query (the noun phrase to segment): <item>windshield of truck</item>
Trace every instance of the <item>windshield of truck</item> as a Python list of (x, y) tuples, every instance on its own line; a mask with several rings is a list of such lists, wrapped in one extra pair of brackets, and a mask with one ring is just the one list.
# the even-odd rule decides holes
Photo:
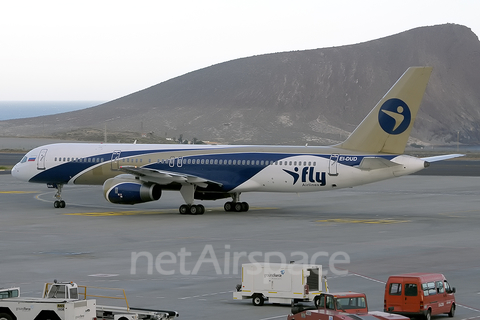
[(57, 298), (62, 299), (66, 298), (65, 291), (65, 286), (63, 285), (52, 285), (48, 295), (48, 298)]
[(343, 298), (337, 298), (337, 309), (341, 309), (345, 310), (350, 309), (362, 309), (367, 307), (366, 302), (364, 297), (347, 297)]

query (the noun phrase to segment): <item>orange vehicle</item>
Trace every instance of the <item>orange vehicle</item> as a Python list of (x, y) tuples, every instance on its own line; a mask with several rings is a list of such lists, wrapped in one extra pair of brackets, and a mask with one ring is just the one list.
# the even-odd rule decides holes
[(456, 305), (454, 293), (457, 291), (450, 286), (443, 274), (433, 273), (410, 273), (390, 276), (386, 284), (384, 299), (384, 311), (409, 316), (423, 316), (426, 320), (430, 320), (432, 315), (443, 314), (448, 314), (450, 318), (454, 316)]

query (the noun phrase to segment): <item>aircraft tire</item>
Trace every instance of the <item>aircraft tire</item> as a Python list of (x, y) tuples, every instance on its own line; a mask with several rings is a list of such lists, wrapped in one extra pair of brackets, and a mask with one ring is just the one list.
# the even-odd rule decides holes
[(198, 207), (195, 205), (191, 205), (189, 209), (190, 213), (190, 214), (195, 215), (197, 215), (199, 211)]
[(226, 202), (224, 205), (224, 209), (227, 213), (228, 212), (232, 211), (233, 207), (233, 203), (229, 201), (230, 202)]
[(55, 202), (54, 200), (54, 208), (59, 208), (60, 206), (60, 201), (56, 200)]
[(236, 203), (235, 203), (233, 208), (235, 212), (239, 212), (244, 211), (243, 208), (242, 203), (238, 202)]
[(66, 202), (62, 200), (60, 200), (59, 203), (60, 208), (65, 208), (66, 204)]
[(247, 202), (243, 202), (241, 203), (242, 207), (242, 211), (246, 212), (249, 211), (249, 204)]
[(203, 215), (205, 212), (205, 208), (204, 206), (200, 204), (200, 205), (197, 206), (199, 210), (198, 213), (199, 215)]
[(183, 206), (182, 204), (179, 208), (179, 213), (183, 215), (188, 214), (190, 211), (187, 205), (185, 203)]

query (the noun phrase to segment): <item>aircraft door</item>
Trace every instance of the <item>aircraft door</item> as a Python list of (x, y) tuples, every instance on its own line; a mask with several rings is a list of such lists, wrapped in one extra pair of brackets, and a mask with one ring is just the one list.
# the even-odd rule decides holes
[(37, 159), (37, 170), (45, 170), (46, 152), (47, 154), (48, 149), (42, 149)]
[(337, 169), (339, 154), (332, 154), (329, 161), (329, 175), (332, 176), (336, 176), (338, 175), (338, 171)]
[(111, 169), (114, 170), (119, 170), (120, 164), (119, 165), (119, 160), (121, 156), (121, 150), (116, 150), (112, 152), (111, 163)]

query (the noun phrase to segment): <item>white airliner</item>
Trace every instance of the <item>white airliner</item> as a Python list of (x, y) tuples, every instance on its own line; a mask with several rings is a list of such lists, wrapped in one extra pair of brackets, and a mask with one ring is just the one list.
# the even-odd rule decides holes
[(45, 145), (29, 151), (12, 170), (12, 175), (19, 179), (35, 183), (44, 183), (57, 190), (54, 208), (65, 207), (65, 202), (60, 198), (63, 184), (103, 185), (104, 196), (109, 202), (119, 204), (136, 204), (160, 199), (163, 190), (178, 190), (186, 203), (179, 207), (180, 214), (204, 214), (204, 205), (195, 205), (194, 200), (213, 200), (231, 197), (233, 201), (226, 202), (223, 208), (227, 211), (249, 211), (248, 203), (240, 201), (240, 194), (247, 192), (308, 192), (323, 191), (356, 186), (414, 173), (428, 166), (429, 162), (453, 158), (461, 155), (453, 154), (419, 159), (403, 153), (431, 73), (432, 67), (411, 67), (400, 78), (347, 139), (342, 143), (329, 147), (299, 146), (271, 146), (257, 145), (232, 146), (153, 144), (102, 144), (66, 143)]

